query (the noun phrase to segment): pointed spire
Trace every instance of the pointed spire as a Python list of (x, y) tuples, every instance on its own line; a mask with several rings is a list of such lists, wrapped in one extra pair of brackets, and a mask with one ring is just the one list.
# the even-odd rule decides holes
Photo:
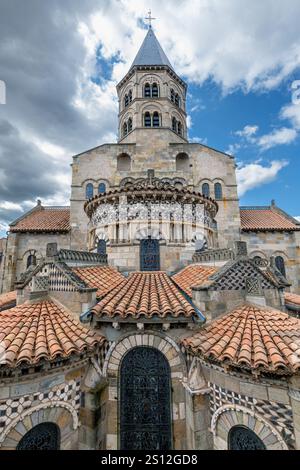
[(153, 30), (152, 27), (150, 27), (144, 40), (135, 58), (131, 67), (138, 66), (164, 65), (170, 67), (173, 71), (173, 68), (170, 63), (158, 40), (157, 39)]

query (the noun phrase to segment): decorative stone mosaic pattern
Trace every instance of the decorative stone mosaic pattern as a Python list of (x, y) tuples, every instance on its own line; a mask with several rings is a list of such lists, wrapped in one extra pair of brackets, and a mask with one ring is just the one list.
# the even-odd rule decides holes
[(276, 402), (270, 402), (266, 400), (261, 400), (236, 393), (225, 389), (214, 384), (209, 383), (210, 389), (210, 411), (212, 416), (221, 406), (228, 404), (233, 404), (242, 406), (256, 412), (266, 419), (270, 421), (274, 427), (278, 430), (289, 447), (294, 448), (295, 444), (295, 439), (293, 429), (292, 409), (289, 405), (274, 403)]
[(28, 410), (44, 403), (49, 403), (49, 408), (57, 402), (65, 402), (72, 406), (78, 413), (80, 406), (80, 398), (81, 394), (80, 389), (80, 380), (73, 380), (65, 384), (64, 384), (46, 391), (38, 393), (34, 393), (5, 401), (0, 403), (0, 437), (3, 430), (14, 420), (19, 417)]

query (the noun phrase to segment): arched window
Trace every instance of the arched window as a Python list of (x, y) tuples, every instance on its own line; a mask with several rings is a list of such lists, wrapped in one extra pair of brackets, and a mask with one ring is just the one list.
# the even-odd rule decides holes
[(286, 277), (286, 273), (285, 264), (284, 260), (282, 256), (277, 256), (275, 259), (275, 264), (277, 268), (284, 277)]
[(216, 183), (214, 186), (215, 198), (217, 200), (221, 200), (223, 196), (222, 193), (222, 185), (220, 183)]
[(178, 93), (176, 93), (175, 96), (175, 103), (178, 107), (179, 106), (180, 100)]
[(164, 451), (172, 449), (172, 435), (171, 416), (172, 411), (171, 398), (171, 376), (169, 364), (164, 354), (155, 348), (147, 346), (138, 346), (127, 351), (122, 360), (120, 371), (120, 450), (149, 450)]
[(88, 183), (86, 187), (86, 199), (91, 199), (93, 196), (94, 190), (93, 185), (92, 183)]
[(176, 157), (176, 171), (188, 171), (189, 169), (189, 158), (187, 154), (183, 153), (179, 153)]
[(144, 89), (144, 97), (148, 98), (151, 97), (151, 88), (149, 83), (146, 83)]
[(60, 448), (60, 441), (61, 439), (60, 430), (56, 423), (49, 422), (44, 422), (35, 426), (31, 429), (22, 437), (17, 446), (16, 450), (59, 450)]
[(125, 107), (127, 107), (129, 103), (129, 98), (127, 94), (126, 94), (124, 99), (124, 103)]
[(159, 95), (159, 91), (157, 83), (153, 83), (152, 88), (152, 96), (153, 98), (157, 98)]
[(160, 125), (160, 120), (158, 112), (154, 112), (153, 115), (153, 127), (159, 127)]
[(228, 450), (266, 450), (265, 444), (263, 442), (253, 431), (245, 426), (241, 425), (236, 425), (231, 428), (228, 435)]
[(106, 241), (102, 239), (100, 240), (98, 240), (97, 245), (97, 253), (101, 255), (106, 255)]
[(171, 89), (171, 101), (174, 102), (175, 102), (175, 94), (174, 89)]
[(123, 127), (123, 136), (126, 136), (128, 132), (127, 123), (128, 122), (124, 122)]
[(100, 183), (98, 187), (98, 194), (102, 194), (106, 192), (106, 185), (104, 183)]
[(144, 116), (144, 126), (147, 127), (151, 127), (151, 116), (149, 112), (146, 112)]
[(35, 254), (30, 254), (27, 258), (27, 265), (26, 263), (27, 269), (31, 266), (36, 266), (37, 263), (36, 256)]
[(204, 183), (202, 186), (202, 194), (206, 197), (210, 197), (210, 190), (209, 185), (208, 183)]
[(172, 129), (175, 133), (177, 130), (177, 122), (175, 117), (173, 117), (172, 120)]
[(149, 237), (146, 239), (141, 240), (140, 245), (140, 271), (160, 271), (160, 251), (159, 240)]
[(178, 134), (181, 135), (182, 135), (182, 125), (179, 121), (178, 123)]
[(129, 118), (128, 121), (128, 126), (127, 127), (128, 133), (132, 131), (132, 118)]
[(117, 170), (120, 171), (130, 171), (131, 167), (131, 159), (129, 155), (124, 153), (122, 154), (120, 154), (117, 158)]
[(130, 104), (132, 101), (132, 90), (130, 90), (128, 94), (128, 99)]

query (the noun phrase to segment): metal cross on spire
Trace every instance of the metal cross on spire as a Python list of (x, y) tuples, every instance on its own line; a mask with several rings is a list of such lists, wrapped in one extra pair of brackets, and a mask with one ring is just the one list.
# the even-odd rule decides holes
[(149, 30), (152, 26), (151, 21), (154, 20), (156, 20), (156, 18), (152, 17), (151, 14), (151, 8), (148, 12), (148, 17), (145, 17), (145, 18), (149, 23)]

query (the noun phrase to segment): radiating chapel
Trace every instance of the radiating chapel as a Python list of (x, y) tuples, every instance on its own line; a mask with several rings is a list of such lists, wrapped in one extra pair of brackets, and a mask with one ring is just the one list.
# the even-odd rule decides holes
[(132, 65), (117, 87), (119, 103), (118, 142), (99, 146), (73, 157), (70, 207), (44, 206), (41, 201), (31, 210), (11, 223), (6, 241), (1, 239), (0, 294), (0, 450), (94, 449), (145, 450), (291, 450), (300, 448), (300, 223), (271, 202), (268, 206), (239, 207), (234, 158), (216, 149), (188, 141), (186, 108), (187, 84), (175, 71), (150, 26)]

